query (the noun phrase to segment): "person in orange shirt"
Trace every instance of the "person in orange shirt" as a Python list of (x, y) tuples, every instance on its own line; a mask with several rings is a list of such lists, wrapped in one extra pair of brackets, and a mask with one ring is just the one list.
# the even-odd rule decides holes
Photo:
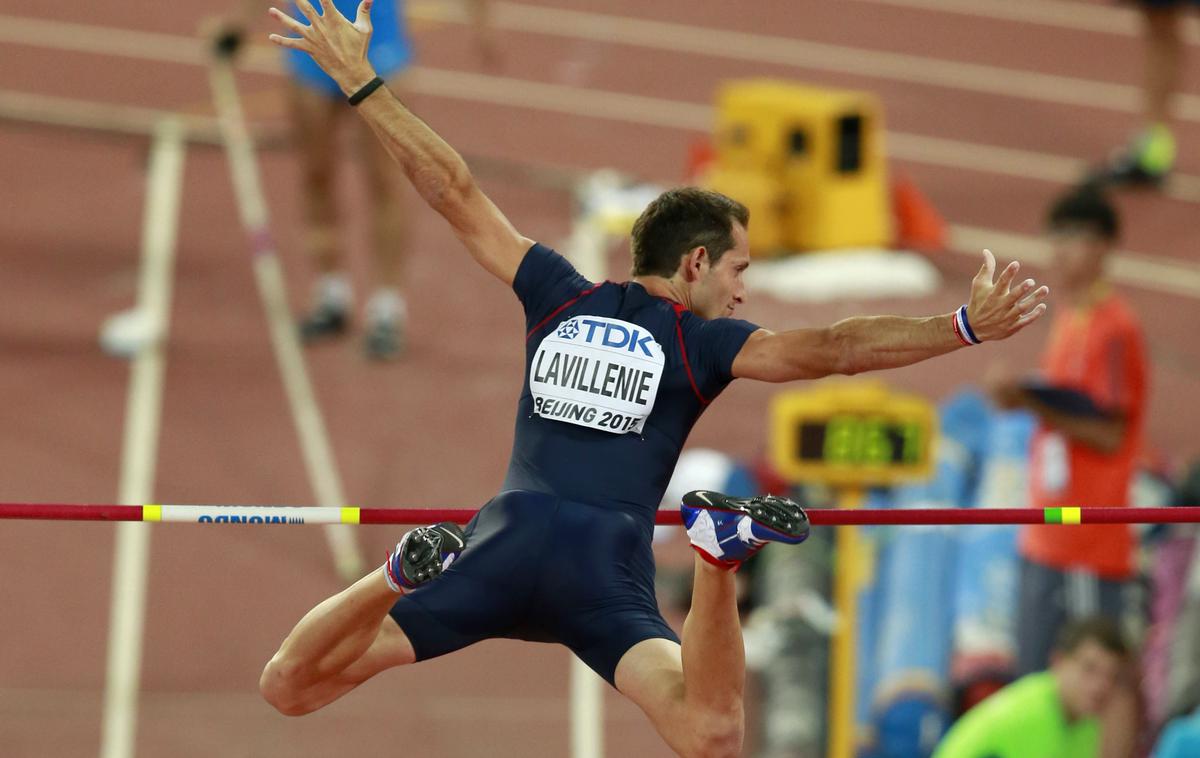
[[(1147, 396), (1147, 366), (1142, 329), (1132, 308), (1112, 287), (1106, 267), (1119, 233), (1118, 216), (1099, 188), (1086, 185), (1057, 200), (1049, 210), (1047, 228), (1053, 245), (1057, 292), (1064, 307), (1057, 308), (1037, 379), (999, 382), (991, 389), (998, 406), (1029, 410), (1040, 422), (1032, 443), (1030, 466), (1030, 504), (1035, 507), (1086, 506), (1125, 506), (1142, 440)], [(1126, 621), (1128, 588), (1134, 575), (1135, 535), (1128, 525), (1025, 526), (1018, 541), (1021, 560), (1016, 627), (1018, 677), (1047, 667), (1057, 633), (1071, 620), (1098, 614), (1119, 623)], [(1136, 730), (1136, 703), (1125, 700), (1124, 714), (1105, 719), (1105, 755), (1123, 755)]]

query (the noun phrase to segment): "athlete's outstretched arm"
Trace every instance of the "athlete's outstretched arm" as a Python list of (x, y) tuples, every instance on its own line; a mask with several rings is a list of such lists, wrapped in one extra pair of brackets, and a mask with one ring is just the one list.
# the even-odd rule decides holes
[[(761, 330), (752, 334), (734, 360), (732, 371), (735, 376), (775, 382), (819, 378), (834, 374), (853, 374), (908, 365), (953, 351), (965, 345), (955, 334), (952, 313), (938, 316), (918, 318), (887, 316), (849, 318), (825, 328), (795, 330), (777, 333)], [(972, 330), (981, 341), (1005, 339), (1039, 318), (1045, 312), (1048, 287), (1038, 287), (1031, 278), (1011, 286), (1020, 265), (1014, 261), (994, 280), (995, 258), (985, 249), (983, 266), (973, 280), (967, 311)]]
[[(401, 166), (423, 200), (447, 220), (473, 257), (487, 270), (509, 285), (532, 241), (522, 236), (479, 188), (461, 156), (422, 121), (401, 104), (386, 88), (381, 88), (360, 103), (357, 108), (389, 152)], [(309, 23), (303, 24), (274, 7), (270, 11), (275, 20), (297, 36), (269, 35), (273, 43), (306, 52), (331, 76), (348, 96), (354, 93), (377, 76), (366, 57), (372, 29), (370, 19), (371, 0), (361, 0), (355, 21), (350, 22), (331, 4), (322, 5), (322, 0), (296, 0), (296, 4)]]

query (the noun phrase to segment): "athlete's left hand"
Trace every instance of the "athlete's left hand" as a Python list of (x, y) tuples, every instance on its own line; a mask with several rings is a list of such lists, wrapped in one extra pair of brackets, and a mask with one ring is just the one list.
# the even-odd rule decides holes
[(336, 81), (346, 94), (350, 95), (374, 78), (375, 74), (366, 56), (372, 32), (370, 13), (373, 0), (362, 0), (358, 7), (355, 20), (351, 22), (330, 3), (326, 4), (323, 0), (295, 0), (296, 5), (309, 24), (304, 24), (277, 8), (272, 7), (269, 12), (279, 23), (298, 36), (290, 37), (272, 33), (269, 38), (274, 44), (307, 52), (320, 67)]
[(972, 330), (981, 341), (1000, 340), (1011, 336), (1039, 318), (1047, 311), (1047, 305), (1043, 302), (1050, 291), (1046, 286), (1038, 287), (1034, 279), (1026, 279), (1013, 286), (1013, 280), (1019, 270), (1019, 262), (1013, 261), (994, 280), (996, 261), (990, 250), (983, 250), (984, 264), (972, 281), (970, 299), (967, 306), (967, 316)]

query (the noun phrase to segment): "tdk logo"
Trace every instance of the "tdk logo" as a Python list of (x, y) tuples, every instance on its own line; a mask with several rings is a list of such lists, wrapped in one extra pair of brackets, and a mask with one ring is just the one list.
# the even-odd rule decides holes
[(580, 331), (578, 319), (572, 319), (560, 325), (556, 333), (559, 338), (569, 340), (573, 340), (578, 336)]
[(637, 328), (629, 328), (620, 324), (598, 321), (582, 317), (575, 317), (561, 324), (556, 331), (556, 336), (565, 340), (575, 340), (581, 336), (586, 343), (613, 349), (624, 349), (632, 353), (639, 352), (648, 357), (655, 357), (649, 346), (656, 344), (652, 335)]

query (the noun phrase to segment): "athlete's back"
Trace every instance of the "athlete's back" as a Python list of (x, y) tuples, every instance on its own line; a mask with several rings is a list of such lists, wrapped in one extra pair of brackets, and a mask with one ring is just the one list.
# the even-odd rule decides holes
[(526, 309), (526, 373), (517, 413), (514, 443), (505, 488), (544, 492), (572, 500), (625, 510), (649, 523), (661, 499), (687, 435), (707, 404), (732, 380), (731, 364), (755, 325), (737, 319), (701, 319), (668, 299), (652, 296), (638, 283), (588, 283), (562, 256), (541, 245), (533, 245), (522, 262), (512, 285)]

